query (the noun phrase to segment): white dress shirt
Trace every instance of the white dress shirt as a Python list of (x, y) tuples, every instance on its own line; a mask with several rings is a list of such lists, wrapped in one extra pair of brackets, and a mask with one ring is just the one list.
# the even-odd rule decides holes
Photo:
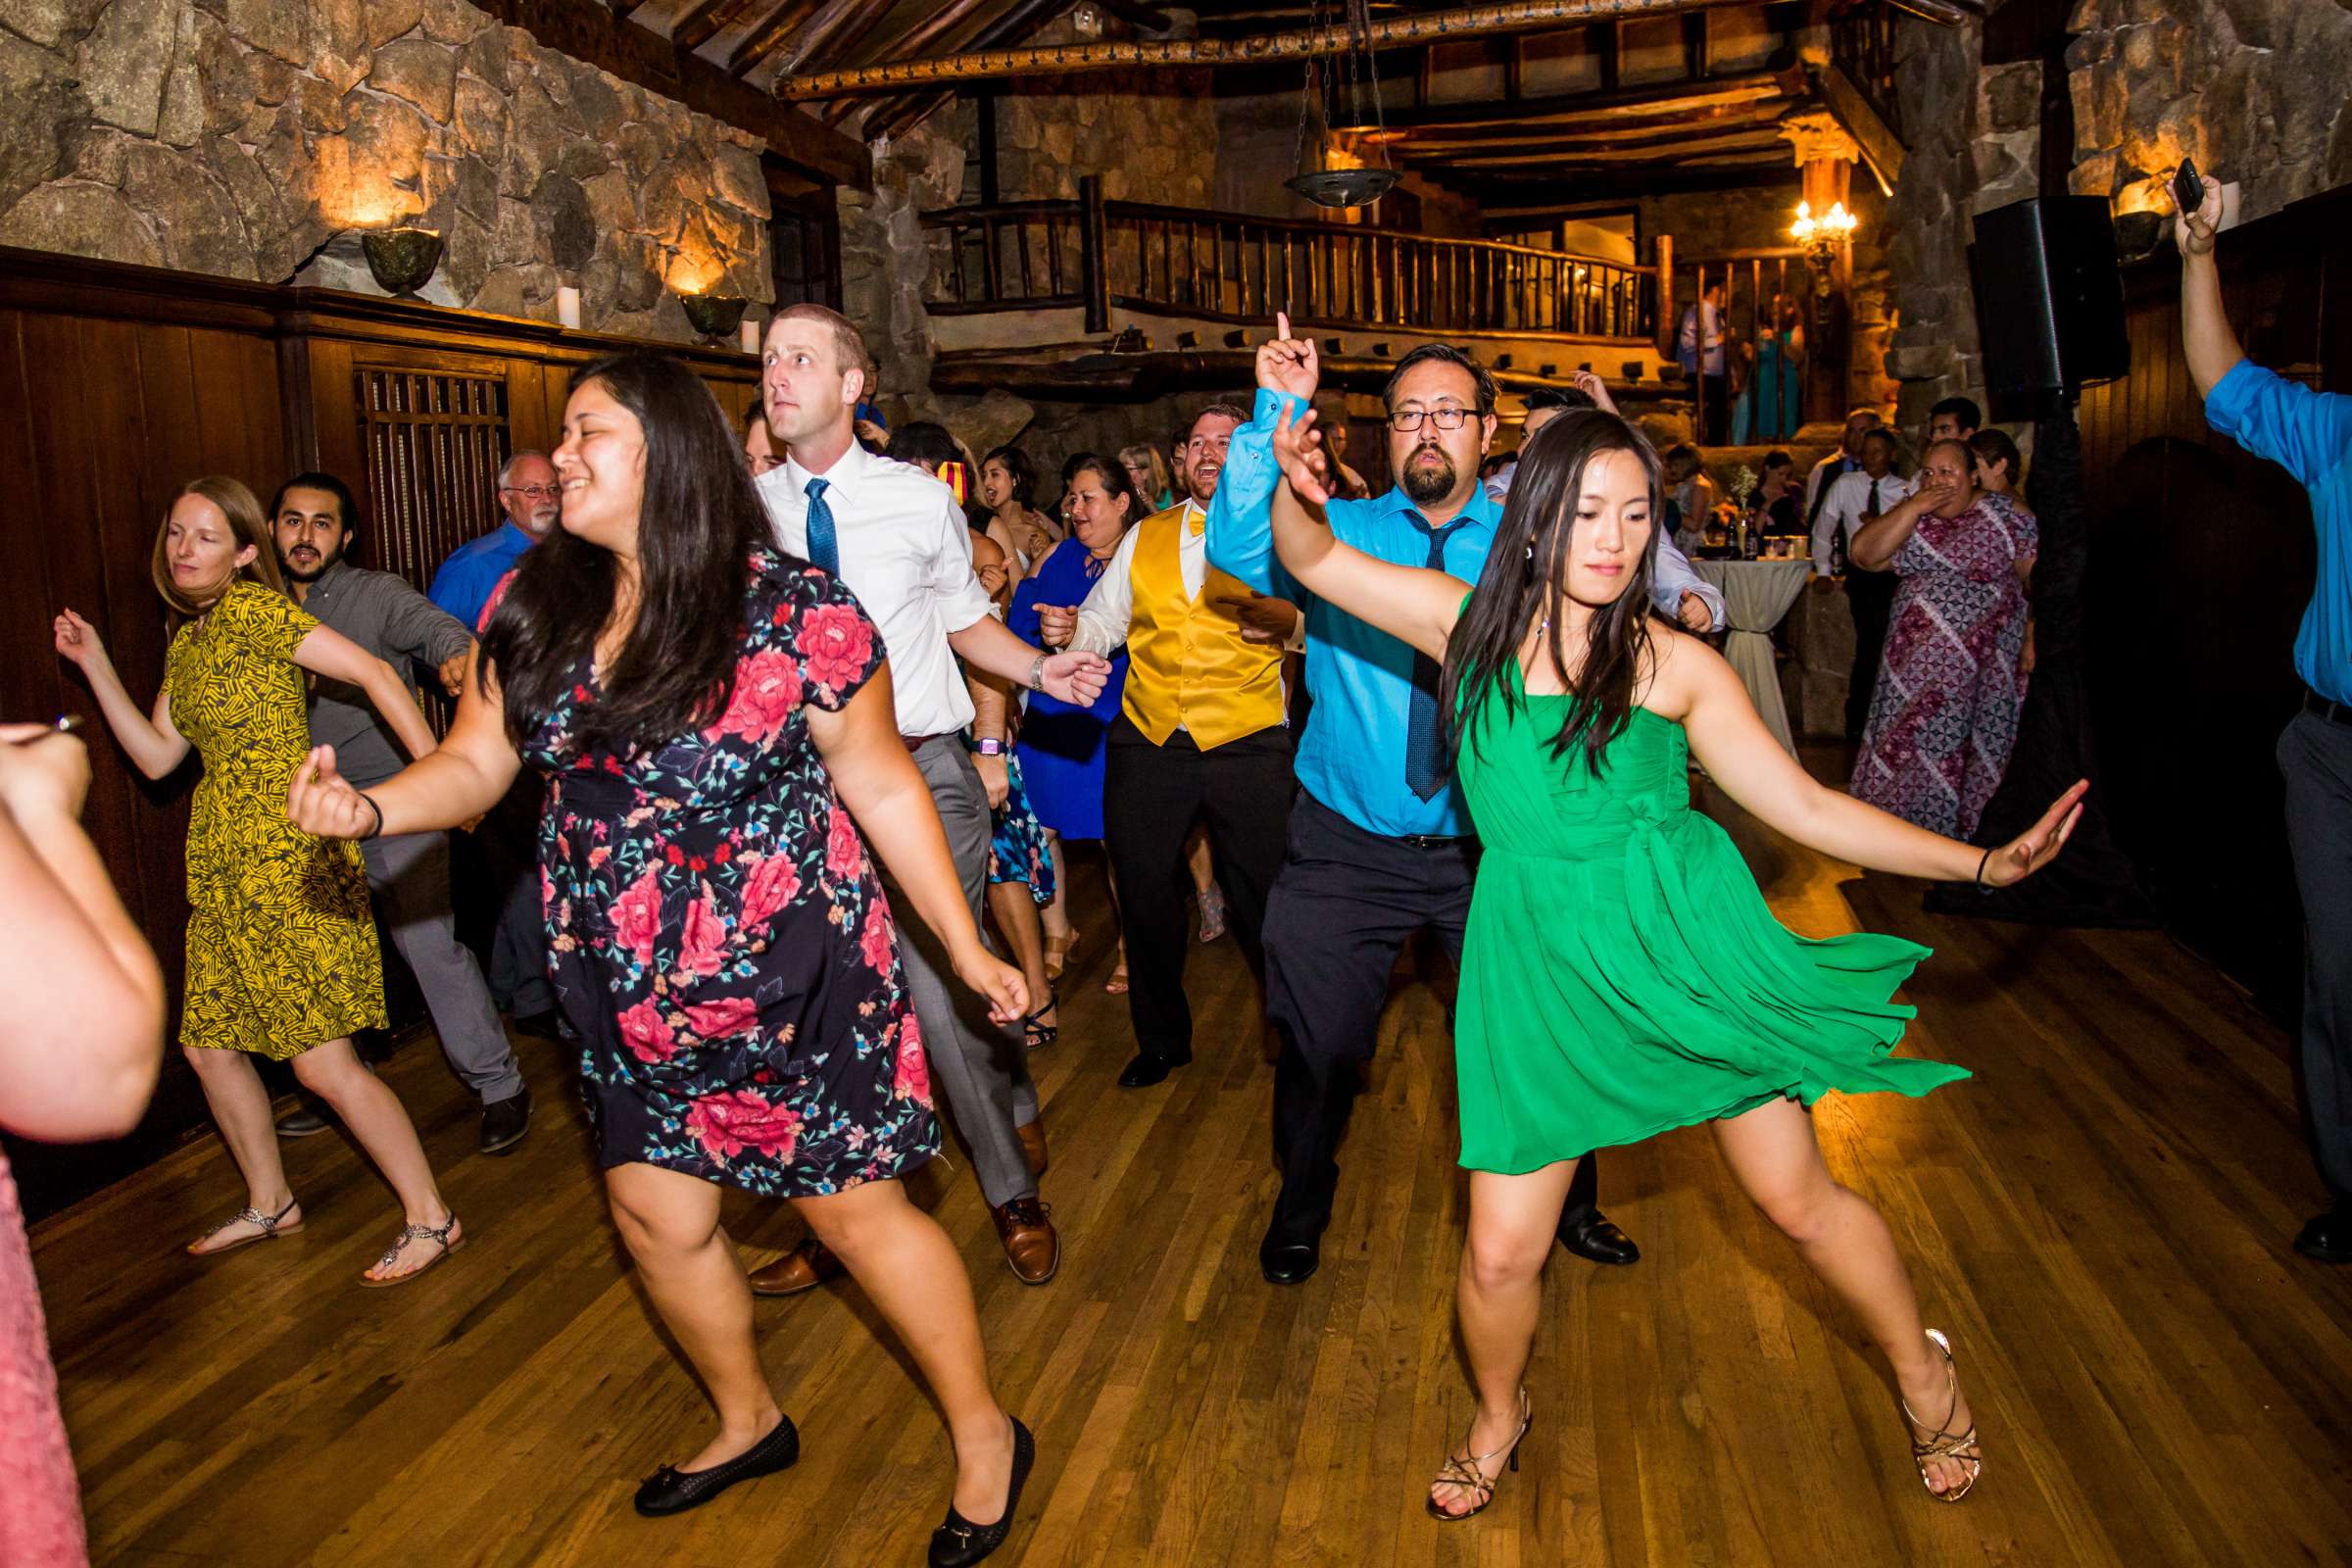
[[(1092, 652), (1108, 658), (1126, 643), (1133, 612), (1132, 562), (1142, 530), (1140, 525), (1129, 529), (1079, 609), (1075, 631), (1067, 647), (1072, 651)], [(1204, 532), (1195, 532), (1196, 519), (1205, 526), (1205, 512), (1188, 498), (1179, 526), (1179, 555), (1181, 578), (1188, 598), (1199, 598), (1207, 570)]]
[[(1854, 533), (1866, 517), (1891, 509), (1898, 502), (1909, 497), (1916, 488), (1916, 480), (1901, 478), (1891, 473), (1875, 482), (1866, 471), (1858, 470), (1834, 479), (1812, 529), (1812, 554), (1815, 572), (1827, 576), (1832, 568), (1832, 542), (1838, 529), (1844, 531), (1849, 560)], [(1878, 506), (1871, 506), (1874, 481), (1878, 488)]]
[(756, 480), (778, 547), (793, 557), (808, 560), (808, 484), (813, 476), (827, 480), (824, 498), (834, 517), (840, 576), (881, 631), (891, 671), (899, 730), (909, 738), (960, 731), (973, 721), (974, 710), (948, 637), (990, 615), (993, 606), (974, 574), (967, 521), (948, 486), (920, 467), (873, 456), (856, 442), (828, 471), (814, 476), (793, 458)]

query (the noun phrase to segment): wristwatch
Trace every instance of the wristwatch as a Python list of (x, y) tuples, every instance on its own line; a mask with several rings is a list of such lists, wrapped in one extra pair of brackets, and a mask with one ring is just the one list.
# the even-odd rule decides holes
[(1043, 669), (1049, 656), (1042, 652), (1034, 659), (1027, 684), (1032, 691), (1043, 691)]
[(1005, 751), (1004, 743), (1000, 738), (982, 738), (976, 742), (976, 754), (985, 757), (999, 757), (1004, 755)]

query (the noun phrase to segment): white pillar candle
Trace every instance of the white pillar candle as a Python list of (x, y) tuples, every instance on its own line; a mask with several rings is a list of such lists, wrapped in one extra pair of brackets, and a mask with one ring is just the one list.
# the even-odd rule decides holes
[(576, 329), (580, 327), (580, 293), (576, 287), (559, 286), (557, 293), (557, 306), (560, 324), (565, 328)]
[(748, 315), (740, 323), (739, 340), (742, 351), (749, 354), (758, 354), (761, 346), (760, 322)]

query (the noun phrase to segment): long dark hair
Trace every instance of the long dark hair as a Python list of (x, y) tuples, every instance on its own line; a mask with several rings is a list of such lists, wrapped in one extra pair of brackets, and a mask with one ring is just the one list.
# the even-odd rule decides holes
[[(1463, 702), (1489, 700), (1497, 684), (1501, 701), (1514, 710), (1521, 695), (1510, 677), (1530, 624), (1547, 621), (1546, 650), (1573, 696), (1550, 747), (1556, 759), (1580, 744), (1597, 773), (1607, 747), (1630, 724), (1637, 687), (1650, 644), (1649, 619), (1657, 538), (1662, 530), (1659, 463), (1653, 447), (1638, 429), (1616, 415), (1592, 410), (1567, 412), (1546, 422), (1522, 448), (1521, 462), (1480, 581), (1449, 641), (1441, 683), (1441, 710), (1456, 752), (1470, 727)], [(1562, 584), (1574, 540), (1577, 505), (1587, 467), (1598, 455), (1630, 451), (1643, 466), (1649, 493), (1650, 539), (1616, 601), (1592, 612), (1583, 663), (1572, 680), (1564, 638), (1567, 596)]]
[[(729, 701), (744, 635), (743, 608), (752, 553), (770, 542), (767, 518), (725, 416), (705, 382), (673, 359), (640, 351), (605, 357), (576, 372), (571, 390), (596, 382), (638, 420), (644, 436), (645, 464), (638, 537), (639, 601), (634, 623), (605, 675), (598, 701), (583, 708), (574, 738), (582, 750), (661, 745), (710, 720)], [(524, 555), (483, 636), (480, 675), (484, 691), (493, 668), (503, 690), (507, 733), (519, 749), (543, 725), (592, 651), (614, 607), (616, 573), (612, 554), (558, 527)]]

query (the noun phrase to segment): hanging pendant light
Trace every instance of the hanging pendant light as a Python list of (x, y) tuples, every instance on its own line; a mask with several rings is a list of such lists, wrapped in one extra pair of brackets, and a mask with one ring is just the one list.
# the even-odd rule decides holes
[[(1332, 111), (1337, 88), (1330, 63), (1310, 57), (1306, 63), (1296, 160), (1299, 171), (1284, 182), (1285, 186), (1319, 207), (1340, 210), (1374, 204), (1400, 180), (1400, 172), (1385, 165), (1387, 139), (1377, 136), (1381, 167), (1340, 163), (1353, 156), (1341, 147), (1332, 127)], [(1376, 127), (1386, 130), (1372, 43), (1369, 0), (1346, 0), (1349, 42), (1343, 54), (1351, 101), (1357, 123), (1362, 121), (1365, 92), (1368, 87)], [(1316, 0), (1311, 27), (1320, 32), (1326, 25), (1322, 0)], [(1310, 122), (1319, 116), (1323, 125), (1310, 154), (1307, 143)]]

